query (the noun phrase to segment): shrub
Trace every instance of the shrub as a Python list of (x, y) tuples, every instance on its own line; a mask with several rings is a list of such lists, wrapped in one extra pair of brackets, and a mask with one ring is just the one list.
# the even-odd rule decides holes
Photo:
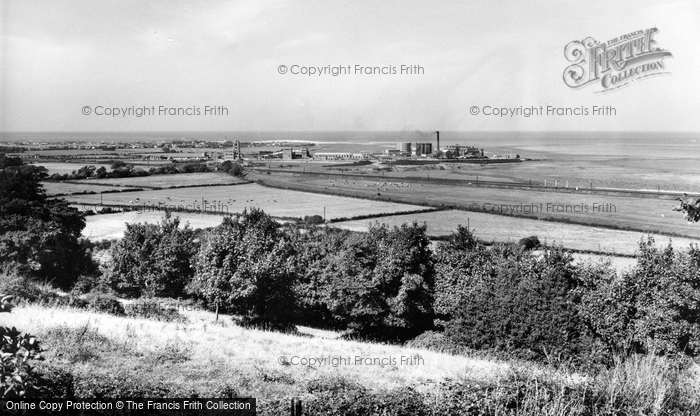
[(41, 291), (36, 283), (31, 279), (22, 275), (7, 265), (6, 265), (0, 273), (0, 294), (11, 295), (15, 296), (17, 301), (24, 301), (29, 302), (34, 301), (40, 297)]
[(310, 216), (305, 216), (304, 219), (303, 219), (306, 225), (314, 225), (323, 224), (324, 222), (323, 217), (319, 215), (314, 215)]
[(48, 176), (45, 167), (30, 165), (16, 165), (0, 169), (0, 246), (0, 264), (9, 264), (22, 274), (44, 280), (49, 280), (58, 287), (66, 289), (73, 285), (75, 277), (83, 273), (93, 273), (97, 270), (91, 259), (86, 241), (80, 237), (82, 230), (85, 226), (85, 218), (76, 208), (70, 207), (65, 200), (47, 198), (41, 182)]
[(346, 328), (346, 323), (343, 319), (333, 315), (326, 303), (330, 288), (329, 282), (330, 278), (325, 272), (332, 257), (341, 251), (345, 240), (351, 233), (340, 229), (313, 228), (301, 231), (296, 229), (289, 232), (290, 242), (294, 251), (293, 256), (296, 278), (294, 293), (299, 312), (298, 323), (314, 327), (339, 330)]
[(457, 344), (476, 349), (488, 349), (500, 352), (513, 353), (528, 359), (561, 358), (576, 358), (585, 354), (588, 348), (583, 321), (579, 318), (574, 289), (579, 285), (574, 275), (571, 255), (560, 249), (551, 249), (541, 257), (536, 257), (525, 251), (508, 249), (501, 246), (493, 248), (497, 257), (495, 265), (496, 273), (482, 277), (480, 281), (475, 281), (469, 296), (463, 298), (451, 321), (446, 326), (446, 335)]
[(536, 249), (537, 248), (541, 246), (541, 244), (537, 236), (531, 236), (529, 237), (523, 238), (519, 240), (518, 244), (525, 249), (530, 250)]
[(665, 355), (687, 355), (693, 357), (700, 354), (700, 250), (694, 244), (686, 251), (676, 252), (670, 244), (664, 249), (657, 248), (651, 236), (646, 241), (641, 240), (637, 254), (637, 265), (618, 278), (615, 273), (608, 270), (587, 273), (583, 279), (585, 286), (581, 291), (581, 314), (594, 334), (610, 351), (660, 354)]
[(85, 300), (88, 304), (87, 307), (94, 311), (99, 312), (107, 313), (120, 316), (125, 314), (123, 306), (114, 296), (100, 293), (92, 293), (85, 296)]
[(493, 279), (496, 273), (495, 260), (497, 255), (507, 255), (504, 250), (512, 250), (512, 247), (501, 247), (500, 251), (494, 252), (488, 249), (476, 239), (472, 231), (459, 225), (457, 231), (450, 235), (446, 241), (439, 242), (435, 254), (435, 281), (434, 310), (436, 317), (436, 325), (442, 327), (452, 319), (458, 307), (471, 293), (477, 283), (484, 280)]
[(84, 308), (87, 306), (87, 302), (75, 296), (62, 294), (47, 284), (40, 284), (34, 281), (33, 279), (10, 272), (0, 274), (0, 294), (15, 295), (15, 303), (20, 304), (24, 302), (54, 307), (66, 307)]
[(30, 361), (43, 359), (40, 354), (42, 350), (39, 342), (35, 337), (28, 334), (23, 334), (14, 327), (0, 327), (0, 363), (2, 367), (0, 374), (0, 388), (2, 392), (2, 398), (35, 397), (43, 397), (46, 392), (45, 386), (40, 376), (29, 363)]
[(171, 218), (168, 213), (159, 224), (128, 224), (124, 237), (111, 247), (112, 259), (106, 271), (106, 276), (112, 287), (119, 294), (127, 297), (154, 296), (179, 297), (184, 295), (185, 288), (192, 278), (193, 270), (190, 265), (191, 259), (197, 249), (194, 239), (194, 231), (187, 226), (179, 228), (179, 218)]
[(237, 221), (227, 217), (220, 226), (204, 235), (198, 252), (194, 260), (195, 276), (188, 289), (217, 308), (221, 306), (227, 310), (241, 316), (241, 324), (270, 328), (289, 329), (295, 317), (294, 312), (295, 308), (293, 286), (295, 276), (288, 243), (277, 229), (278, 225), (271, 217), (260, 210), (254, 209), (248, 213), (247, 209)]
[(384, 225), (371, 227), (368, 234), (356, 234), (347, 239), (340, 251), (330, 257), (326, 268), (323, 272), (326, 289), (323, 293), (325, 303), (336, 319), (345, 321), (356, 336), (377, 339), (402, 341), (411, 338), (432, 327), (433, 311), (433, 263), (425, 226), (415, 223), (391, 229)]
[(405, 345), (407, 348), (416, 349), (424, 349), (441, 353), (455, 355), (462, 355), (473, 354), (474, 351), (462, 345), (456, 344), (451, 338), (447, 337), (442, 333), (431, 331), (426, 331), (426, 332), (413, 339), (409, 340)]

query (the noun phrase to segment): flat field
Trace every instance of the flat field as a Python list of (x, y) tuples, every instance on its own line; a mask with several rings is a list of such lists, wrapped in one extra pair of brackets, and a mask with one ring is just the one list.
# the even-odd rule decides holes
[(300, 189), (402, 203), (454, 207), (488, 213), (500, 213), (505, 215), (576, 222), (580, 224), (606, 227), (627, 228), (646, 232), (676, 235), (700, 239), (700, 225), (687, 223), (681, 214), (671, 209), (678, 203), (671, 199), (629, 197), (602, 195), (593, 195), (571, 192), (537, 191), (428, 183), (391, 181), (388, 177), (384, 183), (360, 178), (348, 178), (326, 179), (295, 174), (278, 174), (266, 175), (248, 174), (249, 178), (263, 180), (277, 186)]
[(163, 175), (155, 175), (140, 177), (117, 178), (87, 179), (80, 181), (89, 184), (101, 184), (115, 186), (150, 187), (156, 187), (165, 188), (175, 186), (219, 185), (233, 184), (246, 182), (244, 179), (221, 172), (204, 172), (200, 173), (190, 173)]
[[(578, 156), (574, 157), (558, 156), (554, 158), (546, 158), (518, 163), (494, 164), (444, 163), (432, 165), (408, 166), (392, 166), (392, 171), (384, 173), (388, 177), (397, 177), (404, 176), (475, 180), (477, 176), (482, 180), (528, 183), (543, 185), (546, 180), (548, 186), (553, 186), (556, 180), (561, 187), (568, 182), (569, 186), (587, 188), (591, 186), (601, 188), (638, 189), (656, 189), (694, 193), (700, 192), (700, 170), (694, 160), (683, 159), (675, 160), (652, 158), (636, 159), (608, 156)], [(365, 167), (345, 168), (356, 173), (368, 172), (381, 165), (370, 165)]]
[[(159, 223), (164, 217), (164, 212), (141, 212), (131, 211), (121, 213), (94, 215), (86, 217), (86, 226), (82, 233), (83, 237), (87, 238), (94, 241), (108, 239), (119, 239), (123, 237), (126, 229), (126, 223)], [(181, 226), (188, 222), (192, 229), (213, 227), (222, 223), (223, 216), (207, 214), (185, 213), (175, 213), (172, 217), (179, 217)]]
[(592, 262), (594, 263), (604, 261), (610, 261), (612, 267), (618, 271), (618, 274), (633, 267), (637, 264), (636, 258), (618, 256), (583, 253), (573, 253), (574, 263), (577, 264), (588, 262)]
[(63, 195), (80, 192), (91, 191), (97, 193), (107, 191), (113, 191), (132, 190), (138, 188), (132, 187), (119, 187), (103, 185), (95, 183), (87, 182), (84, 184), (80, 184), (60, 182), (43, 182), (42, 184), (48, 196), (61, 194)]
[[(485, 241), (516, 242), (521, 238), (537, 235), (541, 242), (551, 245), (563, 245), (564, 247), (581, 250), (630, 255), (634, 253), (641, 238), (646, 236), (646, 233), (638, 232), (606, 229), (602, 228), (513, 217), (500, 216), (476, 212), (451, 210), (437, 212), (400, 215), (364, 220), (345, 221), (332, 224), (333, 227), (356, 231), (366, 231), (370, 224), (377, 222), (393, 226), (416, 221), (420, 224), (425, 223), (431, 236), (441, 236), (450, 234), (460, 225), (474, 229), (476, 236)], [(677, 237), (672, 238), (653, 234), (657, 246), (666, 246), (671, 238), (674, 247), (687, 248), (690, 243), (700, 244), (700, 239), (693, 239)]]
[[(172, 211), (193, 210), (226, 213), (232, 214), (241, 212), (247, 208), (258, 207), (274, 217), (301, 217), (315, 215), (324, 215), (324, 207), (327, 219), (365, 215), (402, 212), (423, 209), (419, 206), (379, 201), (374, 201), (288, 190), (283, 190), (265, 187), (257, 184), (244, 184), (235, 186), (219, 186), (155, 190), (142, 192), (125, 192), (102, 195), (104, 204), (129, 205), (140, 207), (142, 211), (155, 211), (159, 207), (169, 207)], [(91, 205), (100, 203), (100, 195), (73, 195), (65, 198), (75, 204)]]

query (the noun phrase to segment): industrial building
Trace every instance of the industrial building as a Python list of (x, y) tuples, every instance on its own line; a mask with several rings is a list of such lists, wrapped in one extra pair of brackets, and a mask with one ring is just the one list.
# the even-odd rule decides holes
[(306, 159), (310, 157), (310, 154), (307, 148), (301, 149), (288, 148), (282, 150), (282, 158), (283, 160)]
[(397, 145), (396, 150), (397, 150), (402, 154), (407, 155), (411, 155), (411, 142), (398, 142)]
[(442, 155), (447, 158), (456, 158), (479, 157), (484, 158), (484, 150), (476, 147), (471, 146), (453, 145), (448, 145), (445, 149), (441, 151)]
[(416, 143), (415, 146), (415, 155), (418, 156), (428, 156), (432, 154), (433, 150), (432, 143), (427, 142), (425, 143)]
[(366, 152), (356, 153), (334, 152), (318, 152), (313, 154), (313, 159), (316, 160), (364, 160), (370, 158), (370, 154)]
[(242, 160), (241, 147), (240, 143), (237, 139), (234, 143), (234, 144), (233, 148), (229, 149), (227, 149), (224, 153), (224, 160), (231, 161)]

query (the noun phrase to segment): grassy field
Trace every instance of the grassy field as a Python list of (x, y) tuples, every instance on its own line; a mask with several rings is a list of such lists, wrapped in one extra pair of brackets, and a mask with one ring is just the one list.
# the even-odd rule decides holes
[[(156, 190), (144, 192), (128, 192), (103, 195), (104, 204), (134, 205), (148, 208), (160, 204), (177, 207), (182, 206), (189, 209), (224, 212), (232, 214), (241, 212), (246, 208), (258, 207), (275, 217), (300, 217), (314, 215), (324, 215), (324, 207), (327, 219), (385, 213), (390, 213), (420, 209), (419, 206), (378, 201), (369, 201), (358, 199), (287, 190), (280, 190), (266, 187), (256, 184), (244, 184), (235, 186), (220, 186)], [(77, 204), (99, 204), (100, 195), (76, 195), (65, 198)]]
[[(626, 228), (661, 234), (672, 234), (700, 239), (700, 226), (686, 222), (681, 214), (671, 210), (678, 203), (670, 199), (643, 198), (507, 189), (413, 183), (387, 180), (383, 182), (359, 179), (322, 179), (291, 174), (261, 175), (248, 174), (251, 179), (260, 179), (275, 185), (285, 187), (404, 203), (425, 204), (435, 206), (448, 206), (484, 212), (500, 212), (507, 215), (551, 219), (607, 227)], [(615, 207), (607, 212), (596, 207)]]
[[(530, 181), (534, 184), (543, 185), (546, 180), (548, 185), (553, 185), (556, 181), (563, 186), (568, 182), (570, 187), (590, 187), (632, 189), (658, 189), (693, 193), (700, 191), (700, 170), (693, 159), (669, 160), (654, 158), (634, 159), (606, 156), (546, 157), (521, 163), (499, 164), (491, 164), (443, 163), (435, 165), (409, 166), (391, 166), (391, 171), (385, 172), (386, 177), (404, 176), (475, 180), (477, 176), (482, 180), (489, 180), (526, 183)], [(343, 169), (357, 173), (369, 172), (384, 165), (376, 164), (368, 166)], [(668, 169), (669, 164), (674, 166), (673, 170)]]
[(84, 184), (80, 184), (60, 182), (41, 182), (48, 196), (57, 195), (65, 195), (80, 192), (94, 192), (98, 193), (106, 191), (113, 191), (132, 190), (138, 188), (132, 187), (117, 187), (88, 182)]
[(603, 261), (610, 261), (611, 266), (620, 274), (624, 271), (629, 269), (637, 264), (636, 258), (609, 255), (605, 255), (582, 253), (573, 253), (574, 263), (577, 264), (588, 262), (597, 263)]
[[(536, 235), (541, 241), (551, 245), (561, 245), (572, 249), (630, 255), (634, 254), (638, 243), (645, 233), (601, 228), (520, 218), (454, 210), (429, 213), (421, 213), (401, 215), (364, 220), (347, 221), (335, 223), (331, 226), (356, 231), (366, 231), (371, 223), (379, 222), (393, 226), (414, 221), (427, 224), (429, 236), (444, 236), (456, 231), (457, 225), (473, 228), (477, 237), (483, 240), (500, 242), (517, 241), (521, 238)], [(700, 244), (700, 239), (672, 237), (674, 247), (682, 247), (687, 248), (690, 243)], [(669, 237), (654, 235), (657, 245), (664, 246), (668, 244)]]
[[(156, 223), (161, 221), (164, 217), (164, 212), (140, 212), (133, 211), (121, 213), (96, 215), (86, 217), (86, 226), (83, 230), (82, 235), (91, 240), (116, 239), (122, 238), (126, 229), (126, 223)], [(182, 225), (189, 223), (192, 229), (213, 227), (221, 224), (223, 217), (218, 215), (190, 213), (175, 213), (172, 217), (179, 217)]]
[[(80, 374), (92, 373), (94, 377), (128, 373), (131, 378), (151, 381), (156, 379), (171, 387), (198, 391), (203, 398), (215, 388), (228, 384), (236, 387), (242, 396), (269, 399), (302, 393), (307, 381), (325, 376), (342, 376), (373, 389), (392, 388), (449, 378), (496, 379), (507, 374), (511, 366), (505, 363), (461, 356), (454, 356), (423, 350), (406, 349), (399, 346), (357, 342), (302, 335), (292, 335), (242, 328), (234, 325), (227, 316), (220, 316), (219, 325), (215, 324), (213, 314), (205, 311), (183, 311), (188, 323), (172, 323), (120, 317), (68, 308), (47, 308), (36, 305), (16, 308), (11, 315), (5, 314), (0, 318), (1, 325), (14, 326), (41, 339), (47, 351), (44, 355), (49, 362), (56, 362)], [(300, 365), (297, 359), (351, 357), (348, 362), (333, 364)], [(396, 364), (374, 365), (361, 361), (355, 362), (355, 357), (375, 359), (397, 358)], [(83, 345), (66, 345), (62, 338), (84, 332)], [(418, 357), (422, 360), (409, 365), (408, 361), (400, 362), (400, 357)], [(91, 354), (79, 354), (89, 348)], [(286, 359), (290, 364), (280, 364)]]
[(152, 187), (166, 188), (176, 186), (218, 185), (236, 184), (245, 182), (244, 179), (221, 172), (205, 172), (201, 173), (190, 173), (163, 175), (155, 175), (140, 177), (118, 178), (88, 179), (80, 181), (92, 184), (101, 184), (113, 186)]
[[(573, 388), (587, 389), (600, 399), (645, 414), (654, 409), (668, 409), (667, 401), (672, 394), (683, 395), (687, 406), (696, 409), (700, 399), (700, 368), (697, 363), (679, 371), (669, 359), (651, 357), (633, 358), (610, 369), (585, 376), (563, 368), (555, 369), (521, 361), (500, 361), (444, 354), (416, 348), (324, 338), (307, 331), (295, 335), (247, 329), (236, 326), (224, 315), (217, 324), (210, 312), (193, 310), (180, 312), (187, 318), (186, 322), (169, 323), (135, 318), (126, 318), (70, 308), (50, 308), (31, 305), (16, 308), (11, 315), (2, 314), (0, 323), (37, 336), (45, 350), (45, 361), (36, 367), (41, 371), (47, 364), (70, 372), (83, 387), (110, 380), (135, 386), (161, 386), (181, 397), (211, 397), (225, 388), (234, 391), (235, 397), (256, 397), (259, 415), (286, 414), (291, 397), (314, 400), (308, 387), (321, 380), (343, 380), (347, 383), (356, 383), (373, 392), (412, 387), (433, 407), (445, 391), (440, 389), (443, 383), (491, 383), (495, 388), (517, 378), (525, 389), (517, 415), (576, 415), (587, 407), (565, 393)], [(542, 383), (553, 384), (555, 397), (545, 397), (549, 392)], [(502, 392), (491, 391), (495, 398)]]

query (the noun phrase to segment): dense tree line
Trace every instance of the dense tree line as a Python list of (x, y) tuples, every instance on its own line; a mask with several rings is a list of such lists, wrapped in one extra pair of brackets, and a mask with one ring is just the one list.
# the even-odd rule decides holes
[[(283, 328), (298, 324), (346, 330), (348, 335), (401, 342), (431, 330), (441, 334), (441, 342), (472, 350), (488, 350), (533, 359), (566, 359), (603, 361), (615, 353), (700, 354), (700, 253), (696, 246), (685, 251), (659, 250), (651, 239), (640, 242), (637, 266), (619, 276), (609, 263), (576, 263), (564, 248), (547, 247), (536, 253), (520, 244), (482, 245), (469, 230), (461, 227), (448, 239), (431, 248), (425, 226), (416, 223), (393, 227), (375, 224), (366, 234), (319, 227), (281, 226), (261, 210), (253, 209), (237, 217), (227, 218), (220, 226), (197, 235), (183, 227), (178, 233), (175, 220), (166, 219), (160, 226), (130, 227), (125, 238), (113, 247), (114, 263), (108, 276), (115, 290), (125, 296), (148, 294), (177, 296), (198, 298), (215, 309), (236, 315), (241, 323)], [(141, 283), (122, 270), (139, 262), (138, 276), (149, 276), (150, 281)], [(177, 259), (164, 255), (177, 253)]]
[[(111, 170), (107, 170), (104, 166), (97, 167), (93, 165), (86, 165), (73, 172), (64, 174), (54, 173), (44, 179), (57, 181), (66, 180), (77, 180), (91, 178), (99, 179), (108, 178), (116, 178), (137, 177), (167, 174), (192, 173), (209, 172), (218, 169), (201, 162), (191, 163), (172, 163), (155, 166), (146, 170), (120, 160), (114, 160), (110, 166)], [(229, 161), (224, 161), (218, 168), (220, 170), (235, 176), (239, 176), (243, 174), (243, 169), (240, 164)]]

